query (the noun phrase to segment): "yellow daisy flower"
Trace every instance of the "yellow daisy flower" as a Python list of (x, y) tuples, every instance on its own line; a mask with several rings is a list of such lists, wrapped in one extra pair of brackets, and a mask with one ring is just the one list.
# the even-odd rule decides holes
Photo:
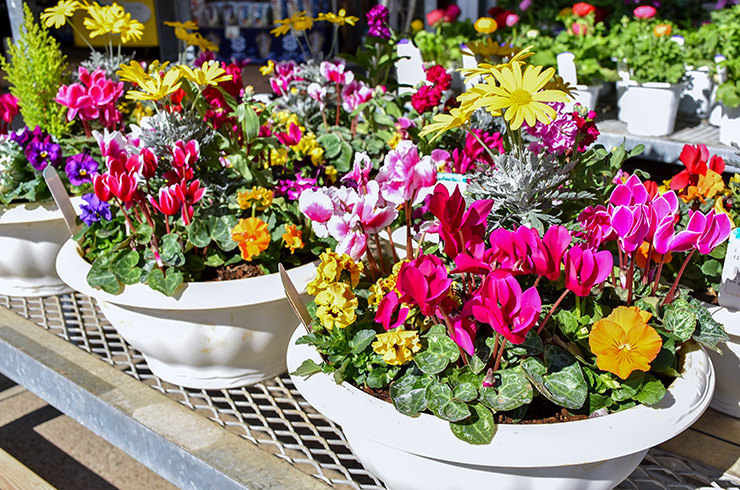
[(210, 86), (216, 86), (220, 82), (227, 81), (232, 79), (232, 75), (229, 74), (222, 68), (220, 63), (212, 60), (203, 64), (200, 68), (196, 68), (194, 69), (186, 65), (179, 65), (178, 68), (182, 73), (183, 77), (201, 87)]
[(74, 14), (81, 6), (77, 0), (60, 0), (56, 6), (47, 8), (40, 16), (40, 18), (46, 27), (51, 27), (60, 28), (66, 23), (68, 18), (71, 18)]
[(426, 125), (420, 133), (420, 136), (425, 136), (432, 133), (436, 133), (430, 142), (435, 140), (441, 136), (445, 132), (451, 129), (462, 126), (468, 122), (471, 114), (470, 112), (465, 112), (459, 108), (452, 108), (449, 114), (437, 114), (434, 118), (434, 122)]
[(275, 21), (274, 23), (279, 26), (270, 31), (273, 36), (278, 37), (287, 34), (292, 29), (299, 32), (311, 29), (313, 25), (314, 18), (308, 17), (305, 11), (295, 12), (290, 18)]
[(179, 22), (164, 21), (164, 25), (175, 28), (179, 28), (189, 30), (198, 30), (198, 25), (194, 21), (190, 20), (183, 23)]
[(140, 86), (146, 81), (150, 79), (150, 75), (146, 72), (141, 64), (137, 60), (133, 60), (128, 64), (121, 64), (118, 71), (116, 73), (122, 81), (134, 83)]
[(330, 12), (326, 13), (319, 13), (316, 20), (321, 21), (326, 21), (336, 25), (341, 26), (348, 24), (354, 26), (359, 19), (358, 17), (352, 16), (347, 16), (347, 13), (345, 9), (341, 9), (335, 14)]
[(149, 79), (145, 80), (139, 85), (141, 90), (132, 90), (127, 93), (126, 98), (133, 100), (159, 100), (177, 91), (181, 87), (180, 75), (180, 70), (176, 69), (171, 69), (163, 75), (159, 72), (155, 72), (150, 75)]
[(514, 63), (509, 67), (505, 67), (499, 71), (492, 73), (501, 86), (491, 88), (490, 92), (492, 96), (486, 103), (486, 107), (490, 110), (505, 109), (504, 118), (512, 130), (518, 130), (525, 120), (529, 126), (534, 126), (537, 120), (547, 125), (556, 117), (556, 111), (544, 102), (568, 102), (569, 98), (565, 92), (554, 90), (542, 90), (544, 86), (552, 77), (555, 72), (554, 68), (542, 69), (544, 67), (528, 65), (523, 73), (519, 63)]
[(209, 40), (205, 38), (198, 32), (189, 33), (185, 40), (186, 44), (191, 45), (197, 47), (203, 51), (207, 51), (216, 52), (220, 50), (217, 45)]

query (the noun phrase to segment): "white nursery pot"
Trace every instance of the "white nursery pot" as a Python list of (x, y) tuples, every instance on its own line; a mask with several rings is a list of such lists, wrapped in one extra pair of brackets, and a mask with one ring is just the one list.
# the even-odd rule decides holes
[(710, 76), (708, 67), (701, 67), (697, 69), (688, 70), (686, 74), (688, 81), (685, 85), (681, 93), (678, 111), (681, 114), (702, 119), (708, 117), (711, 107), (711, 95), (714, 84)]
[[(536, 425), (498, 424), (491, 444), (479, 446), (468, 444), (456, 438), (450, 430), (449, 423), (428, 414), (412, 418), (398, 413), (391, 404), (373, 397), (346, 383), (337, 385), (331, 376), (320, 373), (310, 377), (292, 376), (293, 381), (303, 397), (321, 413), (341, 426), (351, 447), (364, 466), (393, 490), (468, 490), (472, 488), (546, 490), (609, 490), (624, 480), (640, 463), (648, 449), (673, 437), (693, 424), (709, 405), (714, 388), (714, 373), (707, 354), (695, 345), (686, 355), (682, 375), (671, 384), (664, 399), (654, 406), (639, 406), (611, 415), (574, 422)], [(301, 327), (295, 331), (288, 350), (287, 367), (292, 373), (308, 358), (320, 363), (320, 357), (312, 345), (295, 345), (295, 340), (306, 332)]]
[(639, 84), (631, 81), (624, 87), (624, 92), (619, 101), (622, 120), (627, 123), (627, 130), (633, 134), (647, 136), (661, 136), (673, 133), (682, 84), (654, 83)]
[(722, 107), (722, 114), (719, 127), (720, 129), (719, 141), (725, 145), (732, 146), (733, 143), (740, 144), (740, 107), (730, 108), (723, 106)]
[(712, 408), (733, 417), (740, 418), (740, 311), (735, 310), (720, 306), (706, 305), (711, 313), (713, 318), (724, 326), (730, 340), (717, 345), (722, 354), (712, 351), (707, 351), (714, 366), (716, 375), (716, 387), (714, 397), (711, 404)]
[(4, 295), (30, 297), (54, 295), (72, 291), (57, 275), (55, 267), (56, 257), (63, 243), (68, 239), (70, 234), (66, 227), (61, 213), (53, 202), (47, 203), (29, 203), (0, 206), (0, 294)]
[(565, 104), (565, 109), (571, 112), (576, 104), (579, 104), (588, 110), (591, 111), (595, 110), (603, 84), (598, 85), (593, 85), (589, 86), (585, 85), (576, 85), (573, 93), (574, 101)]
[[(197, 389), (223, 389), (249, 385), (271, 378), (285, 371), (285, 354), (296, 318), (287, 300), (278, 274), (226, 281), (185, 283), (174, 297), (167, 297), (143, 284), (127, 285), (121, 294), (113, 295), (89, 286), (85, 278), (91, 266), (77, 252), (76, 244), (70, 240), (62, 248), (57, 259), (57, 269), (60, 277), (73, 288), (96, 299), (105, 316), (127, 342), (142, 353), (151, 371), (167, 382)], [(300, 293), (304, 293), (306, 284), (315, 277), (315, 265), (310, 263), (288, 270), (289, 275)]]

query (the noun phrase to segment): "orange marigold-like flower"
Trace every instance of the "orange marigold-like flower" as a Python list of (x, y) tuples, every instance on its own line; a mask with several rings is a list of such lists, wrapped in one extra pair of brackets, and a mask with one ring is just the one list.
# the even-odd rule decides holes
[[(643, 242), (636, 252), (636, 265), (640, 268), (644, 269), (646, 265), (648, 252), (650, 251), (650, 244), (647, 242)], [(651, 261), (654, 263), (659, 263), (664, 256), (653, 249), (651, 255)], [(669, 253), (665, 254), (665, 263), (670, 263), (672, 259), (672, 255), (669, 251)]]
[(656, 25), (653, 30), (653, 33), (655, 37), (659, 37), (670, 36), (670, 35), (672, 31), (672, 26), (668, 24), (664, 24), (662, 23)]
[(662, 345), (662, 339), (655, 330), (647, 324), (652, 315), (636, 307), (619, 306), (613, 310), (611, 314), (595, 323), (589, 335), (589, 345), (592, 351), (597, 357), (597, 366), (603, 370), (613, 373), (625, 380), (634, 370), (649, 371), (650, 363), (657, 357)]
[(255, 217), (249, 217), (251, 218), (241, 219), (237, 225), (231, 231), (231, 236), (233, 241), (237, 242), (242, 256), (246, 261), (250, 261), (255, 256), (259, 254), (269, 246), (270, 240), (270, 234), (266, 223), (260, 219)]
[(290, 249), (292, 255), (296, 249), (303, 248), (304, 244), (302, 240), (302, 231), (297, 229), (296, 225), (291, 224), (286, 226), (286, 231), (282, 236), (285, 246)]

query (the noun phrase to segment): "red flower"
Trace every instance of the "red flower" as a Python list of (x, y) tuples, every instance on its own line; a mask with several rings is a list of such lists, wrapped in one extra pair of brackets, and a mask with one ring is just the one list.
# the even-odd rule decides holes
[(437, 9), (429, 12), (426, 16), (426, 20), (428, 25), (433, 26), (444, 19), (445, 13), (444, 9)]
[(590, 14), (596, 10), (594, 6), (588, 3), (584, 2), (579, 2), (574, 4), (572, 8), (574, 14), (580, 17), (584, 17)]
[(426, 70), (426, 80), (432, 84), (432, 86), (437, 88), (442, 91), (444, 91), (450, 88), (451, 80), (451, 76), (447, 72), (443, 66), (439, 65), (434, 65)]
[(431, 110), (439, 105), (441, 101), (442, 92), (438, 89), (440, 88), (427, 85), (423, 85), (418, 91), (412, 95), (411, 102), (414, 109), (420, 114)]
[(709, 158), (709, 152), (705, 144), (700, 144), (695, 146), (689, 145), (685, 145), (680, 155), (679, 160), (685, 165), (686, 169), (682, 171), (671, 179), (670, 189), (677, 191), (685, 189), (690, 185), (697, 185), (700, 176), (706, 175), (708, 168), (719, 174), (724, 173), (725, 167), (724, 160), (720, 157), (715, 155)]
[(151, 195), (147, 198), (154, 208), (163, 214), (170, 216), (175, 215), (179, 210), (181, 206), (181, 201), (178, 195), (177, 189), (177, 185), (172, 185), (168, 187), (163, 187), (159, 190), (159, 194), (157, 199)]

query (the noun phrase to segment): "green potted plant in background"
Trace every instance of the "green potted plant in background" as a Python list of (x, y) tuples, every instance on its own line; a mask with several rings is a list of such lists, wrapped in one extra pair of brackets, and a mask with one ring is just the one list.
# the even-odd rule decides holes
[(653, 136), (671, 134), (674, 128), (682, 82), (685, 73), (683, 47), (673, 36), (680, 34), (671, 23), (655, 19), (656, 9), (650, 6), (642, 6), (635, 9), (632, 18), (626, 16), (610, 30), (610, 45), (617, 58), (626, 64), (628, 79), (623, 81), (623, 92), (617, 95), (621, 120), (626, 121), (628, 132), (635, 134)]
[(740, 5), (734, 5), (730, 7), (712, 12), (711, 16), (714, 28), (719, 38), (715, 54), (721, 55), (717, 68), (718, 87), (716, 93), (716, 100), (721, 104), (722, 112), (720, 123), (720, 142), (729, 145), (740, 142), (740, 94)]

